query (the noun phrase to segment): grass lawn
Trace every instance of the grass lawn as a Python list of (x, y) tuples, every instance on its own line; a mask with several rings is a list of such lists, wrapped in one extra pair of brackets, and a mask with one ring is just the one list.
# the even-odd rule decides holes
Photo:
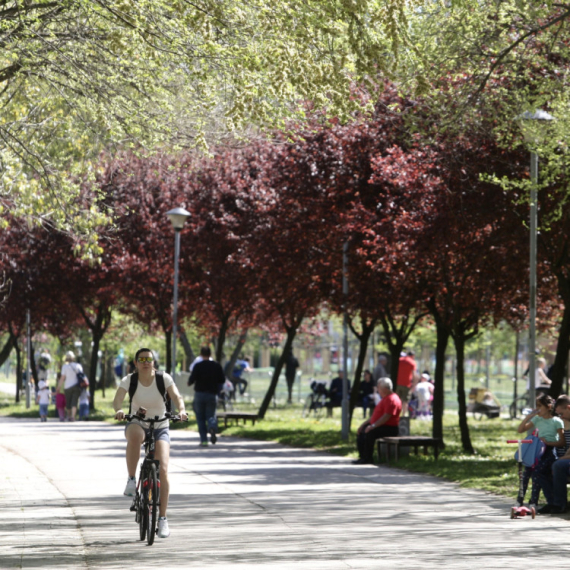
[[(518, 421), (500, 418), (476, 420), (469, 416), (472, 443), (476, 450), (476, 455), (466, 455), (461, 448), (457, 416), (456, 412), (448, 412), (444, 417), (444, 438), (446, 446), (439, 456), (438, 461), (434, 461), (433, 456), (413, 455), (400, 457), (397, 467), (412, 471), (430, 474), (456, 482), (465, 487), (474, 488), (509, 496), (514, 500), (518, 486), (517, 470), (513, 455), (517, 446), (505, 444), (507, 439), (515, 439)], [(301, 405), (294, 404), (290, 406), (280, 405), (269, 409), (265, 419), (253, 425), (232, 425), (222, 431), (224, 436), (236, 436), (262, 440), (269, 440), (296, 447), (313, 448), (348, 457), (356, 457), (355, 432), (361, 420), (361, 412), (357, 409), (348, 443), (341, 439), (340, 409), (335, 409), (333, 418), (301, 418)], [(23, 403), (13, 404), (13, 398), (0, 395), (0, 415), (25, 418), (38, 418), (38, 406), (33, 404), (28, 411)], [(105, 399), (98, 391), (96, 395), (96, 412), (91, 415), (92, 420), (112, 421), (113, 413), (111, 404), (114, 390), (107, 390)], [(431, 421), (411, 420), (411, 435), (431, 435)], [(191, 412), (189, 424), (173, 424), (173, 429), (197, 429), (195, 420)], [(243, 411), (257, 411), (255, 406), (239, 403), (236, 409)], [(55, 407), (50, 405), (49, 416), (55, 418)], [(191, 405), (187, 402), (187, 408), (191, 411)]]

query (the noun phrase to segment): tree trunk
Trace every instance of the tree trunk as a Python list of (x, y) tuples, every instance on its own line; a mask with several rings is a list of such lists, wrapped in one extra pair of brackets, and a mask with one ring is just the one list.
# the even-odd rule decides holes
[(95, 406), (95, 391), (97, 387), (97, 383), (96, 379), (97, 373), (98, 355), (101, 341), (104, 335), (111, 323), (112, 317), (112, 309), (103, 303), (99, 303), (95, 310), (95, 318), (93, 321), (81, 306), (79, 310), (82, 315), (85, 322), (91, 333), (91, 345), (92, 347), (90, 357), (89, 369), (86, 375), (89, 381), (90, 404), (90, 410), (94, 412)]
[(195, 360), (196, 356), (192, 349), (187, 337), (185, 331), (180, 331), (179, 336), (181, 343), (185, 353), (187, 362), (191, 364)]
[(459, 424), (463, 449), (466, 453), (473, 454), (475, 452), (471, 442), (467, 417), (467, 409), (465, 389), (465, 376), (464, 367), (465, 345), (465, 336), (462, 328), (456, 332), (453, 336), (456, 353), (456, 359), (457, 394), (459, 409)]
[(30, 368), (33, 380), (37, 387), (38, 381), (38, 376), (36, 364), (35, 359), (35, 350), (34, 346), (32, 342), (30, 342)]
[(436, 333), (437, 337), (436, 348), (436, 359), (434, 377), (434, 390), (432, 410), (433, 414), (432, 437), (443, 440), (443, 426), (444, 398), (445, 392), (444, 387), (445, 373), (446, 351), (450, 335), (446, 327), (444, 327), (439, 316), (433, 315), (436, 323)]
[(264, 419), (265, 415), (274, 395), (280, 375), (286, 360), (287, 356), (292, 349), (293, 342), (297, 331), (297, 327), (287, 328), (287, 336), (284, 348), (279, 358), (268, 389), (260, 407), (258, 413), (259, 419)]
[[(91, 411), (95, 411), (95, 392), (97, 385), (96, 377), (97, 373), (98, 355), (101, 340), (104, 334), (104, 331), (100, 330), (97, 332), (93, 331), (92, 340), (92, 348), (89, 371), (88, 377), (89, 381), (89, 387), (90, 399), (89, 406)], [(103, 390), (103, 398), (104, 396), (104, 388)]]
[(13, 335), (13, 343), (16, 353), (16, 373), (17, 377), (16, 382), (16, 395), (15, 399), (16, 403), (20, 403), (20, 395), (22, 388), (22, 363), (21, 352), (17, 338)]
[(229, 361), (226, 364), (224, 368), (225, 375), (231, 378), (232, 376), (233, 369), (240, 353), (247, 339), (248, 330), (247, 329), (240, 334)]
[(400, 356), (403, 350), (404, 343), (397, 343), (390, 346), (390, 377), (392, 380), (394, 391), (397, 384), (398, 375), (399, 367), (399, 362)]
[(224, 316), (220, 322), (220, 326), (217, 337), (216, 341), (215, 352), (215, 358), (218, 363), (222, 363), (224, 346), (226, 339), (226, 335), (228, 330), (229, 318)]
[(6, 361), (9, 357), (13, 348), (14, 348), (13, 339), (11, 335), (9, 335), (7, 340), (0, 352), (0, 366), (2, 366)]
[(415, 317), (410, 316), (410, 313), (401, 318), (399, 325), (396, 319), (387, 314), (381, 317), (380, 321), (390, 353), (390, 374), (394, 387), (397, 385), (397, 381), (400, 355), (410, 335), (419, 321), (427, 314), (418, 312)]
[(565, 303), (563, 314), (559, 330), (556, 353), (551, 376), (552, 384), (549, 393), (555, 399), (563, 392), (563, 383), (567, 365), (570, 346), (570, 306)]
[(356, 369), (352, 387), (350, 394), (349, 407), (349, 418), (351, 422), (354, 409), (358, 403), (359, 391), (362, 373), (366, 356), (367, 348), (370, 337), (375, 327), (375, 321), (367, 326), (362, 320), (362, 333), (358, 335), (351, 326), (351, 328), (359, 340), (359, 350)]

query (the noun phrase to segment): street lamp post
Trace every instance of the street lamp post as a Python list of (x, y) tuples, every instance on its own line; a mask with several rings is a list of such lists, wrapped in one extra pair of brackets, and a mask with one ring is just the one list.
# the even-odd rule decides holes
[(31, 398), (31, 324), (30, 311), (31, 310), (27, 309), (26, 314), (26, 340), (27, 354), (26, 385), (25, 395), (26, 397), (26, 409), (29, 409), (31, 404), (30, 402)]
[(343, 368), (344, 372), (342, 380), (343, 394), (342, 392), (341, 413), (342, 417), (341, 422), (341, 437), (344, 441), (348, 441), (349, 435), (349, 418), (350, 412), (349, 408), (348, 371), (348, 274), (348, 242), (343, 243), (343, 306)]
[(178, 289), (178, 273), (179, 265), (180, 243), (180, 233), (186, 220), (191, 214), (182, 207), (178, 207), (167, 212), (167, 215), (171, 223), (175, 233), (174, 277), (173, 308), (172, 339), (171, 374), (175, 382), (176, 352), (177, 328)]
[(537, 285), (537, 220), (538, 210), (537, 203), (538, 197), (537, 193), (538, 181), (538, 159), (537, 148), (544, 139), (546, 126), (555, 118), (541, 109), (534, 112), (526, 112), (518, 117), (526, 141), (531, 149), (531, 160), (530, 164), (531, 178), (530, 205), (530, 257), (529, 261), (530, 267), (530, 280), (529, 287), (530, 291), (529, 308), (529, 392), (530, 406), (534, 407), (536, 396), (536, 313)]

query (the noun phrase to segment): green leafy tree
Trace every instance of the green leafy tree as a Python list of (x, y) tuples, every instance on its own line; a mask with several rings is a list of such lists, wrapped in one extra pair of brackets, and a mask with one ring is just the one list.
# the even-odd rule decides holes
[(202, 145), (250, 125), (282, 125), (285, 118), (302, 115), (305, 100), (345, 119), (358, 102), (350, 95), (352, 83), (394, 66), (398, 25), (406, 20), (399, 1), (287, 0), (276, 2), (265, 0), (96, 0), (38, 0), (34, 2), (7, 0), (0, 3), (0, 103), (3, 111), (0, 120), (0, 197), (12, 197), (16, 212), (94, 238), (85, 244), (98, 253), (97, 238), (90, 230), (106, 220), (107, 211), (94, 205), (86, 210), (75, 207), (80, 186), (67, 175), (93, 174), (89, 165), (102, 149), (115, 145)]

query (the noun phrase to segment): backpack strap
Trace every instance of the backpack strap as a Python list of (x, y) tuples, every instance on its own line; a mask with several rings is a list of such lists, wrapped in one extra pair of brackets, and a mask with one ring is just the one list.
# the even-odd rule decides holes
[(166, 389), (165, 388), (164, 378), (163, 374), (157, 371), (155, 373), (155, 378), (157, 386), (158, 389), (162, 397), (165, 398)]
[(130, 381), (128, 393), (129, 393), (129, 414), (133, 413), (131, 412), (132, 400), (136, 391), (138, 384), (138, 372), (135, 372), (130, 375)]
[[(163, 372), (155, 372), (155, 377), (157, 388), (159, 392), (164, 400), (166, 409), (167, 412), (171, 412), (171, 400), (170, 396), (166, 390), (165, 385)], [(132, 400), (138, 386), (138, 372), (135, 372), (130, 375), (130, 382), (128, 391), (130, 400), (129, 405), (129, 415), (131, 412)]]
[(166, 391), (164, 379), (164, 373), (156, 371), (155, 376), (157, 387), (164, 400), (165, 404), (166, 412), (170, 413), (172, 410), (171, 398), (167, 391)]

